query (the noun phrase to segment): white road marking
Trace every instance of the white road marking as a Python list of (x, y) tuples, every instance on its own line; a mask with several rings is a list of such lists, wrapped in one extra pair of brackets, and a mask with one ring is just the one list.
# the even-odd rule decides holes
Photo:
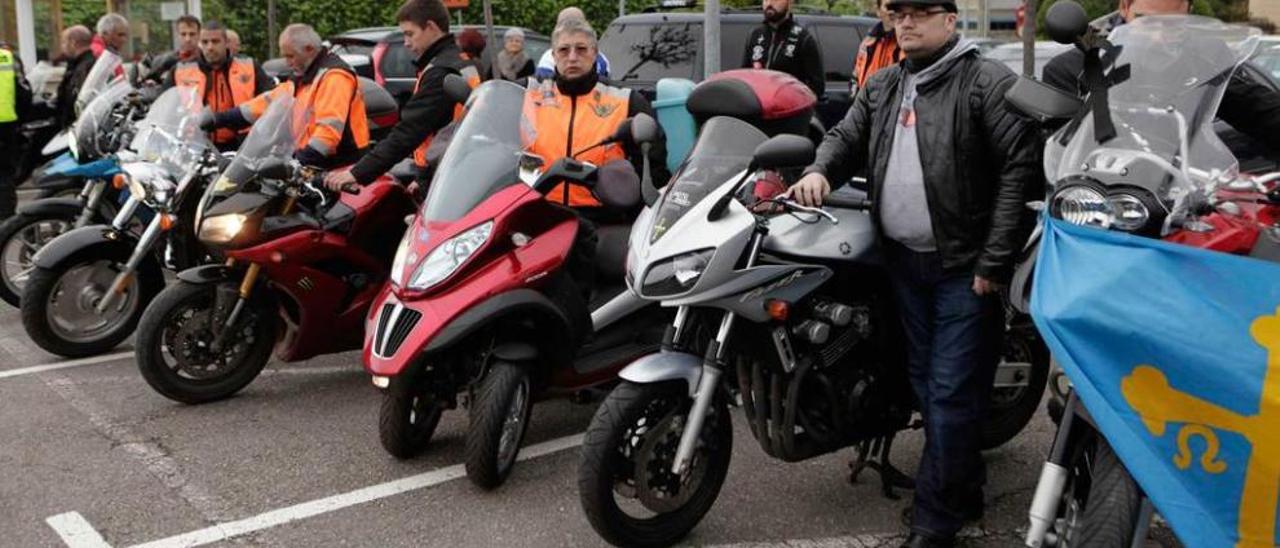
[(79, 512), (69, 512), (47, 518), (46, 522), (62, 539), (69, 548), (111, 548), (105, 540)]
[(884, 534), (867, 534), (815, 539), (794, 539), (766, 542), (748, 542), (728, 544), (711, 545), (706, 548), (885, 548), (898, 545), (906, 536), (900, 533), (886, 533)]
[(228, 520), (243, 513), (232, 505), (186, 475), (180, 466), (161, 446), (126, 426), (115, 421), (107, 411), (94, 401), (69, 379), (55, 373), (44, 380), (45, 384), (79, 412), (87, 417), (95, 430), (112, 442), (114, 448), (120, 449), (133, 458), (141, 462), (145, 470), (196, 511), (203, 519), (213, 523)]
[[(132, 548), (165, 548), (198, 546), (213, 543), (377, 500), (448, 482), (465, 476), (465, 465), (458, 464), (413, 476), (299, 504), (271, 511), (248, 518), (216, 525), (203, 529), (139, 545)], [(521, 450), (518, 461), (528, 460), (570, 449), (581, 445), (583, 438), (582, 433), (526, 447)]]
[(50, 364), (17, 369), (12, 370), (0, 371), (0, 379), (15, 377), (44, 372), (107, 363), (133, 357), (136, 354), (132, 351), (127, 351), (114, 354), (85, 358)]

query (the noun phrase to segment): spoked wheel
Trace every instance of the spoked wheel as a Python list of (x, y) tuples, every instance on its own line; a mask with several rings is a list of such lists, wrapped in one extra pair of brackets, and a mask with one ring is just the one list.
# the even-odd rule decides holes
[(69, 212), (65, 215), (36, 216), (17, 214), (0, 224), (0, 298), (14, 307), (19, 306), (23, 290), (31, 274), (35, 269), (33, 258), (38, 251), (55, 238), (73, 228), (76, 218)]
[(74, 358), (100, 354), (117, 346), (132, 334), (142, 314), (146, 302), (160, 290), (163, 280), (158, 267), (144, 265), (125, 283), (121, 293), (103, 310), (97, 310), (123, 267), (123, 260), (118, 258), (91, 257), (81, 261), (70, 261), (51, 269), (35, 268), (25, 287), (21, 307), (23, 324), (32, 341), (48, 352)]
[(444, 411), (444, 406), (419, 386), (412, 386), (405, 389), (386, 393), (380, 409), (379, 426), (380, 441), (385, 450), (398, 459), (409, 459), (421, 454), (429, 443), (438, 425)]
[[(214, 284), (194, 284), (180, 282), (162, 291), (147, 309), (140, 326), (137, 344), (137, 359), (141, 374), (151, 387), (162, 395), (179, 402), (195, 404), (226, 398), (241, 390), (256, 378), (268, 361), (275, 341), (276, 317), (270, 307), (253, 300), (242, 311), (234, 325), (222, 328), (235, 297), (226, 298), (226, 309), (216, 309), (219, 286)], [(220, 329), (230, 329), (223, 337), (221, 347), (215, 348)]]
[(710, 407), (690, 466), (678, 476), (672, 469), (691, 403), (682, 383), (642, 385), (624, 382), (612, 391), (597, 411), (586, 433), (578, 479), (581, 504), (592, 526), (607, 541), (618, 546), (667, 546), (679, 541), (698, 523), (714, 503), (726, 477), (732, 449), (732, 427), (727, 404), (721, 396)]
[(532, 382), (525, 368), (510, 363), (498, 362), (491, 367), (471, 410), (470, 422), (466, 443), (466, 468), (468, 476), (475, 485), (484, 489), (492, 489), (501, 485), (509, 475), (514, 465), (527, 428), (532, 406)]
[(1126, 548), (1132, 545), (1133, 537), (1141, 511), (1142, 495), (1138, 486), (1104, 438), (1094, 432), (1090, 432), (1092, 439), (1082, 443), (1082, 449), (1070, 464), (1070, 475), (1059, 505), (1058, 516), (1045, 544), (1059, 548), (1091, 547), (1106, 548)]
[[(1017, 324), (1005, 332), (1003, 352), (1001, 356), (1001, 366), (1017, 366), (1009, 382), (1017, 386), (997, 386), (992, 388), (987, 415), (981, 426), (982, 450), (997, 448), (1013, 439), (1026, 427), (1038, 409), (1044, 393), (1051, 367), (1049, 351), (1032, 324)], [(998, 379), (1010, 376), (998, 374)]]

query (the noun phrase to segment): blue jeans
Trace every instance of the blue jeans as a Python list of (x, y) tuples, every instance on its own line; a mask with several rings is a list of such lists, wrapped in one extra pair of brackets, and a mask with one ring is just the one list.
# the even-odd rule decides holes
[(1002, 308), (998, 296), (991, 294), (980, 297), (972, 291), (973, 272), (945, 272), (938, 253), (916, 253), (894, 242), (886, 241), (887, 262), (908, 345), (909, 377), (924, 419), (926, 441), (916, 478), (912, 531), (935, 537), (951, 537), (959, 531), (968, 517), (981, 508), (985, 469), (980, 447), (980, 426), (984, 419), (997, 364), (1003, 328)]

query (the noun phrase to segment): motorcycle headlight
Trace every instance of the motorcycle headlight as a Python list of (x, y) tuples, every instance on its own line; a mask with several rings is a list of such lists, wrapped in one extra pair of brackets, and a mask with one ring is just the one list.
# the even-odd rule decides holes
[(491, 220), (464, 232), (443, 243), (429, 254), (411, 278), (408, 287), (414, 290), (425, 290), (439, 283), (454, 273), (474, 255), (488, 240), (492, 232), (494, 224)]
[(403, 285), (403, 273), (414, 231), (412, 227), (403, 235), (394, 257), (390, 279), (397, 285)]
[(75, 135), (75, 132), (73, 131), (67, 140), (69, 150), (71, 154), (72, 158), (79, 162), (79, 155), (80, 157), (79, 149), (78, 140)]
[(1145, 203), (1138, 197), (1128, 194), (1118, 194), (1110, 198), (1113, 219), (1112, 221), (1115, 228), (1129, 232), (1135, 232), (1143, 229), (1151, 218), (1151, 214)]
[(704, 249), (683, 254), (667, 260), (656, 263), (646, 272), (641, 291), (642, 295), (655, 297), (676, 295), (688, 291), (694, 287), (709, 265), (714, 253), (715, 249)]
[(243, 228), (247, 220), (247, 215), (236, 213), (213, 216), (206, 219), (200, 224), (199, 239), (206, 242), (216, 244), (224, 244), (232, 242)]
[(1112, 209), (1106, 196), (1097, 190), (1086, 186), (1072, 186), (1061, 190), (1055, 194), (1052, 201), (1051, 212), (1053, 216), (1073, 224), (1104, 229), (1109, 229), (1113, 222)]

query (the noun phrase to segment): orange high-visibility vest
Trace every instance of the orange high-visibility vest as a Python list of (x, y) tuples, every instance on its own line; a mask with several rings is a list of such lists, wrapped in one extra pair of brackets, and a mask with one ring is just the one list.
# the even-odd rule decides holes
[(336, 156), (339, 152), (355, 152), (369, 146), (370, 138), (366, 108), (356, 74), (336, 55), (327, 53), (316, 62), (304, 77), (290, 80), (240, 106), (242, 116), (249, 122), (255, 122), (265, 111), (274, 98), (289, 94), (295, 97), (295, 113), (311, 112), (312, 116), (305, 131), (296, 137), (298, 149), (309, 147), (328, 157)]
[[(201, 91), (201, 101), (214, 112), (219, 112), (239, 106), (253, 99), (256, 86), (254, 65), (251, 58), (237, 57), (229, 60), (229, 65), (225, 71), (213, 69), (207, 74), (197, 61), (187, 61), (178, 64), (174, 71), (174, 82), (176, 86), (190, 86)], [(213, 141), (218, 144), (230, 143), (235, 140), (237, 131), (224, 128), (215, 132)]]
[[(526, 93), (524, 108), (525, 141), (529, 152), (541, 156), (548, 167), (560, 159), (609, 138), (627, 118), (630, 107), (630, 90), (600, 83), (589, 93), (578, 96), (567, 96), (560, 92), (553, 78), (539, 82), (531, 81)], [(591, 207), (603, 205), (582, 185), (561, 183), (548, 193), (547, 198), (572, 207)], [(613, 160), (626, 159), (626, 152), (617, 142), (603, 147), (598, 147), (577, 156), (577, 160), (601, 166)]]
[[(428, 165), (427, 152), (435, 135), (431, 134), (427, 136), (421, 144), (414, 150), (413, 157), (415, 165), (421, 170), (425, 169)], [(460, 75), (464, 78), (473, 90), (481, 83), (480, 74), (473, 62), (464, 66), (460, 71)], [(429, 64), (418, 73), (418, 79), (415, 84), (413, 92), (416, 96), (419, 90), (427, 71), (433, 68), (433, 64)], [(465, 112), (463, 104), (457, 104), (454, 109), (453, 121), (460, 120)], [(463, 61), (470, 61), (470, 57), (465, 53), (460, 53)]]

